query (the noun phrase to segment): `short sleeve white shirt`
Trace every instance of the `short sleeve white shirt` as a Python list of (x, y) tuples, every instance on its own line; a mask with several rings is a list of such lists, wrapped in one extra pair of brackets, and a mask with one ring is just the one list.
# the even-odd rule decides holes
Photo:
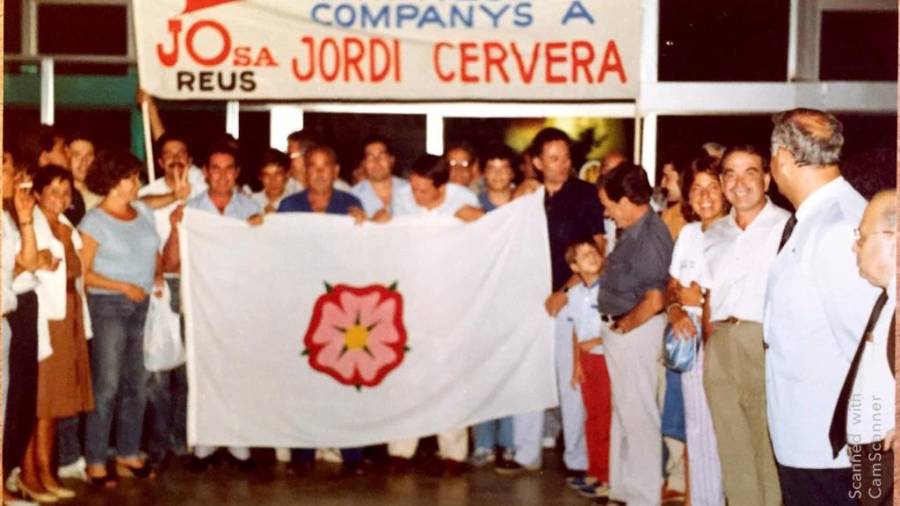
[[(682, 229), (675, 243), (669, 273), (672, 278), (679, 281), (682, 286), (689, 287), (693, 281), (703, 288), (709, 288), (710, 276), (704, 254), (704, 234), (701, 222), (693, 222), (685, 225)], [(701, 308), (694, 306), (686, 306), (684, 310), (700, 315)]]
[(762, 323), (768, 271), (775, 258), (783, 230), (790, 214), (767, 199), (765, 206), (748, 226), (743, 230), (736, 224), (734, 211), (711, 225), (704, 233), (704, 254), (711, 277), (709, 285), (710, 295), (711, 321), (716, 321), (732, 317)]
[(443, 202), (433, 209), (427, 209), (418, 205), (414, 200), (411, 189), (408, 187), (403, 188), (399, 193), (394, 214), (400, 216), (410, 215), (411, 216), (454, 216), (459, 209), (467, 205), (480, 208), (480, 204), (475, 194), (467, 188), (454, 183), (446, 183), (445, 188), (445, 194)]

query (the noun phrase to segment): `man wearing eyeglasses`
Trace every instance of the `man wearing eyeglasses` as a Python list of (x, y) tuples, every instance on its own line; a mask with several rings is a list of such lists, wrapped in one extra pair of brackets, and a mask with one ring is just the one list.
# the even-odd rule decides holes
[(876, 194), (866, 209), (859, 227), (855, 231), (854, 248), (860, 275), (882, 292), (875, 304), (862, 339), (856, 351), (836, 404), (829, 433), (833, 451), (838, 453), (849, 443), (853, 487), (849, 495), (863, 505), (892, 505), (894, 454), (900, 442), (894, 435), (896, 387), (894, 379), (896, 286), (896, 191), (892, 189)]
[(775, 125), (771, 136), (772, 174), (780, 190), (797, 210), (785, 226), (778, 254), (769, 272), (764, 313), (764, 333), (766, 345), (766, 377), (767, 413), (785, 506), (854, 504), (851, 463), (845, 450), (834, 451), (829, 443), (829, 430), (835, 405), (879, 291), (860, 277), (851, 245), (853, 230), (860, 220), (866, 205), (864, 198), (840, 175), (839, 162), (843, 142), (842, 125), (832, 114), (812, 109), (797, 109), (777, 114), (773, 119)]
[(450, 169), (450, 182), (466, 187), (473, 191), (476, 195), (481, 193), (484, 189), (482, 183), (478, 158), (473, 147), (468, 142), (460, 142), (450, 145), (446, 151), (444, 156)]

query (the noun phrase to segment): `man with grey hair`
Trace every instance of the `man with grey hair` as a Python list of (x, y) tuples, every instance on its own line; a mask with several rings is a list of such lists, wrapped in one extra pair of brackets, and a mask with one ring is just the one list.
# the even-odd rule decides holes
[(721, 160), (727, 147), (717, 142), (710, 141), (701, 145), (702, 149), (706, 152), (708, 156)]
[(777, 114), (773, 119), (771, 172), (781, 191), (797, 210), (785, 226), (776, 257), (769, 272), (764, 313), (764, 334), (766, 345), (766, 384), (768, 421), (785, 505), (835, 505), (856, 504), (850, 495), (853, 486), (850, 462), (845, 451), (833, 454), (828, 435), (834, 407), (878, 291), (859, 276), (851, 245), (854, 229), (862, 216), (866, 202), (841, 175), (838, 165), (843, 143), (842, 125), (833, 115), (819, 110), (796, 109)]

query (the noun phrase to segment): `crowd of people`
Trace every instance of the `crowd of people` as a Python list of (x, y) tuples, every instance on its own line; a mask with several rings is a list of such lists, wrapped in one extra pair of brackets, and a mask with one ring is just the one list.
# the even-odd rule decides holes
[[(185, 138), (161, 129), (157, 112), (155, 151), (162, 177), (141, 186), (142, 163), (127, 151), (95, 150), (91, 139), (43, 127), (3, 146), (4, 476), (4, 503), (22, 498), (46, 504), (76, 496), (60, 479), (80, 477), (103, 490), (126, 478), (155, 478), (171, 456), (185, 456), (189, 470), (202, 472), (225, 457), (239, 471), (255, 467), (249, 448), (188, 447), (185, 435), (187, 382), (184, 366), (149, 373), (144, 365), (143, 334), (150, 298), (168, 289), (173, 311), (180, 311), (179, 225), (186, 207), (260, 225), (269, 213), (313, 212), (349, 216), (357, 222), (388, 223), (394, 216), (448, 215), (469, 223), (523, 195), (542, 190), (548, 226), (552, 283), (544, 308), (555, 321), (555, 356), (567, 485), (586, 498), (648, 506), (674, 499), (701, 505), (889, 504), (892, 498), (894, 431), (894, 315), (896, 303), (896, 184), (856, 184), (842, 176), (842, 124), (828, 112), (800, 108), (776, 115), (768, 152), (750, 145), (722, 146), (713, 143), (667, 153), (661, 172), (662, 200), (658, 200), (645, 170), (617, 152), (602, 159), (595, 182), (574, 175), (569, 135), (553, 127), (540, 130), (523, 158), (498, 141), (477, 152), (466, 142), (449, 146), (444, 156), (422, 155), (401, 172), (388, 137), (367, 138), (351, 185), (341, 179), (337, 152), (308, 131), (290, 134), (287, 153), (268, 149), (255, 168), (261, 191), (239, 187), (240, 159), (236, 140), (225, 136), (213, 142), (196, 167)], [(443, 476), (491, 464), (498, 475), (511, 476), (541, 470), (547, 418), (542, 410), (482, 423), (469, 427), (436, 434)], [(392, 473), (408, 473), (419, 439), (386, 442), (387, 459), (373, 465), (365, 448), (340, 448), (343, 473), (353, 477), (383, 464)], [(313, 470), (316, 449), (275, 449), (297, 475)], [(770, 199), (773, 180), (790, 211)]]

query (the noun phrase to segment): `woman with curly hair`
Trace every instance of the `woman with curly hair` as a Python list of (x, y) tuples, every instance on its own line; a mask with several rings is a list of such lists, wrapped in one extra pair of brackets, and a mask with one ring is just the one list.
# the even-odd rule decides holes
[(92, 346), (91, 360), (96, 408), (86, 419), (85, 448), (88, 477), (97, 486), (115, 486), (115, 480), (107, 468), (107, 452), (114, 418), (116, 422), (116, 470), (119, 477), (148, 476), (151, 470), (140, 457), (139, 453), (146, 396), (145, 387), (147, 376), (143, 360), (143, 331), (148, 305), (148, 297), (154, 286), (162, 283), (159, 252), (160, 241), (156, 233), (152, 210), (138, 200), (140, 162), (128, 152), (109, 151), (98, 153), (85, 182), (91, 191), (104, 197), (100, 204), (86, 215), (80, 226), (84, 244), (83, 255), (88, 299), (95, 337)]
[(686, 441), (688, 450), (689, 488), (690, 502), (697, 506), (720, 506), (725, 504), (722, 476), (715, 433), (703, 385), (703, 368), (704, 344), (710, 333), (704, 326), (703, 307), (708, 301), (708, 288), (711, 280), (704, 254), (703, 235), (709, 227), (728, 213), (729, 205), (724, 195), (720, 180), (721, 171), (718, 159), (707, 156), (694, 161), (691, 170), (682, 177), (682, 213), (688, 223), (683, 227), (675, 244), (669, 273), (667, 318), (678, 338), (691, 340), (697, 347), (696, 359), (691, 369), (680, 374), (683, 395)]

